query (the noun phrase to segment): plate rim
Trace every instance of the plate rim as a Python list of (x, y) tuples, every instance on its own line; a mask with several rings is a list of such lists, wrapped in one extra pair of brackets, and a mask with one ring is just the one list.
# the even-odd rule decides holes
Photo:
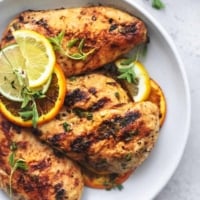
[(175, 57), (182, 75), (183, 81), (186, 97), (185, 102), (186, 100), (187, 105), (186, 110), (187, 108), (187, 114), (185, 128), (186, 128), (185, 131), (184, 137), (185, 135), (184, 142), (183, 144), (182, 142), (182, 149), (179, 151), (181, 152), (179, 156), (179, 158), (174, 165), (174, 168), (172, 172), (171, 170), (171, 174), (167, 179), (167, 180), (165, 184), (159, 188), (157, 192), (153, 197), (154, 198), (161, 192), (168, 183), (173, 176), (177, 169), (180, 163), (185, 151), (190, 133), (191, 125), (191, 100), (190, 87), (189, 83), (184, 64), (179, 53), (177, 48), (174, 42), (169, 34), (165, 29), (152, 14), (151, 14), (141, 5), (139, 5), (139, 3), (135, 1), (134, 2), (130, 0), (124, 0), (124, 2), (126, 2), (136, 8), (141, 14), (145, 16), (145, 18), (153, 24), (158, 30), (161, 34), (166, 40), (166, 41), (169, 45)]

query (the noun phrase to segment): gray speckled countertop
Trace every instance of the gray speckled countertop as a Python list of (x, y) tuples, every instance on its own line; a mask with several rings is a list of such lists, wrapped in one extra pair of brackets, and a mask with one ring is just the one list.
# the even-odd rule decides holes
[(185, 150), (184, 154), (178, 167), (173, 176), (166, 186), (157, 197), (155, 200), (200, 200), (200, 133), (199, 135), (200, 127), (200, 0), (162, 0), (166, 5), (165, 9), (159, 11), (152, 8), (150, 0), (137, 0), (151, 15), (155, 17), (171, 36), (176, 46), (184, 64), (187, 75), (189, 82), (191, 95), (192, 111), (192, 115), (190, 133), (188, 141)]

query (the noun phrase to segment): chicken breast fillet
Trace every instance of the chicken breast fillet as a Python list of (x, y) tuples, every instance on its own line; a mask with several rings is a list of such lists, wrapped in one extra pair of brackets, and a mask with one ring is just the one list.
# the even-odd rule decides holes
[[(12, 124), (0, 116), (0, 188), (2, 189), (11, 196), (13, 200), (31, 200), (35, 199), (40, 200), (80, 200), (83, 188), (83, 182), (79, 167), (75, 163), (70, 160), (66, 158), (60, 158), (56, 156), (53, 152), (47, 145), (43, 144), (36, 139), (27, 129), (22, 129)], [(20, 159), (23, 159), (28, 168), (27, 170), (19, 169), (14, 170), (12, 178), (11, 178), (11, 170), (15, 167), (11, 167), (10, 161), (15, 162)], [(11, 151), (11, 147), (14, 144), (16, 148), (15, 151)], [(10, 177), (11, 179), (11, 183), (9, 182)], [(10, 193), (10, 187), (12, 188)]]
[(108, 174), (113, 173), (122, 174), (135, 168), (141, 164), (146, 159), (158, 138), (159, 122), (158, 110), (157, 106), (149, 102), (134, 103), (130, 101), (126, 93), (115, 80), (104, 75), (92, 73), (94, 74), (77, 77), (74, 80), (68, 79), (68, 92), (65, 101), (65, 105), (62, 110), (56, 118), (50, 122), (38, 127), (34, 132), (41, 140), (49, 144), (54, 148), (62, 152), (85, 167), (97, 173)]
[[(32, 10), (28, 10), (21, 13), (14, 19), (10, 22), (3, 35), (1, 42), (1, 48), (6, 46), (15, 42), (12, 34), (12, 30), (25, 29), (33, 30), (49, 38), (57, 37), (60, 34), (64, 34), (61, 42), (61, 46), (66, 52), (56, 51), (57, 61), (62, 67), (67, 77), (68, 76), (78, 74), (101, 67), (105, 64), (113, 61), (118, 57), (130, 51), (130, 50), (138, 45), (147, 41), (147, 30), (144, 23), (137, 18), (124, 12), (114, 8), (101, 6), (95, 7), (88, 7), (64, 9), (44, 10), (40, 10), (36, 11)], [(91, 51), (89, 55), (80, 60), (72, 59), (63, 54), (70, 50), (66, 47), (69, 41), (73, 39), (84, 39), (84, 43), (82, 51), (85, 53)], [(73, 48), (69, 49), (74, 53), (80, 53), (78, 48)]]

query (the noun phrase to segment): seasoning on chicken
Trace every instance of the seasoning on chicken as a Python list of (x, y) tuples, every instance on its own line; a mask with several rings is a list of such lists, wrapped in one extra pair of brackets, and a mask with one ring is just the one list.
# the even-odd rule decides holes
[(142, 163), (146, 159), (157, 140), (159, 128), (159, 115), (157, 106), (150, 102), (146, 102), (136, 103), (130, 102), (128, 97), (124, 91), (115, 80), (100, 74), (92, 74), (73, 78), (68, 80), (68, 92), (65, 101), (65, 105), (56, 119), (48, 123), (38, 127), (34, 132), (41, 140), (49, 144), (54, 148), (64, 153), (69, 157), (78, 162), (82, 165), (97, 173), (101, 173), (108, 174), (113, 173), (122, 174), (134, 169)]
[[(72, 161), (66, 158), (58, 158), (47, 145), (43, 144), (34, 137), (29, 130), (20, 128), (12, 124), (1, 116), (0, 117), (0, 188), (4, 190), (14, 200), (23, 200), (21, 199), (31, 200), (35, 199), (40, 200), (51, 200), (60, 199), (75, 200), (80, 200), (83, 188), (83, 182), (79, 167)], [(10, 172), (14, 169), (16, 162), (22, 160), (26, 166), (26, 170), (16, 168), (12, 176)], [(15, 146), (15, 151), (13, 151), (13, 146)]]
[[(145, 24), (137, 18), (127, 13), (114, 8), (102, 6), (98, 6), (94, 7), (70, 8), (63, 9), (65, 8), (50, 10), (40, 10), (36, 11), (32, 10), (28, 10), (21, 13), (14, 19), (10, 23), (4, 32), (1, 42), (1, 48), (2, 48), (14, 42), (12, 31), (20, 29), (26, 29), (33, 30), (49, 38), (57, 38), (55, 42), (60, 44), (56, 46), (57, 61), (62, 67), (66, 75), (69, 76), (82, 73), (88, 71), (93, 70), (113, 61), (120, 56), (128, 52), (139, 44), (147, 42), (147, 30)], [(68, 58), (70, 54), (72, 58)]]

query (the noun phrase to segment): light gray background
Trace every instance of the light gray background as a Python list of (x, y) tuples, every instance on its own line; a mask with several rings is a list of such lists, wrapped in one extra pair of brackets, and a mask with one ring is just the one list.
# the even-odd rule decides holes
[(192, 115), (190, 132), (189, 139), (186, 146), (184, 154), (178, 167), (173, 176), (165, 188), (160, 193), (155, 200), (200, 200), (200, 0), (162, 0), (166, 6), (164, 10), (156, 10), (151, 7), (151, 0), (135, 0), (147, 10), (154, 17), (155, 17), (170, 35), (172, 37), (184, 64), (188, 78), (190, 87), (192, 107)]

